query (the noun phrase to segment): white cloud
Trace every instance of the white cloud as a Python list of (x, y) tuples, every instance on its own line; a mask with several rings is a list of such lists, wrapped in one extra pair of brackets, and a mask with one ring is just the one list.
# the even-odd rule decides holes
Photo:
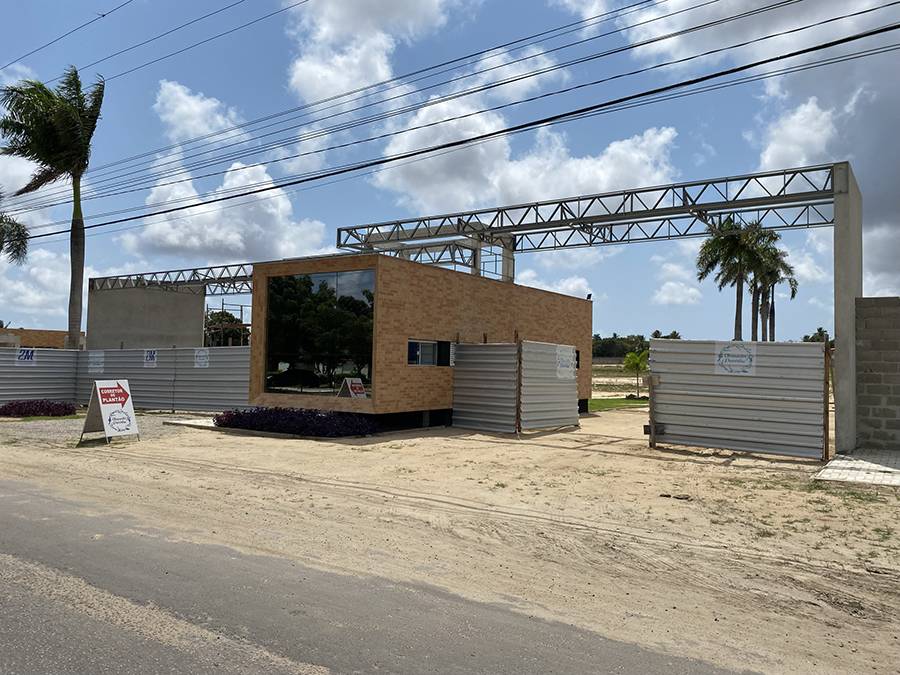
[[(507, 140), (502, 139), (382, 172), (373, 179), (377, 186), (400, 192), (402, 202), (418, 213), (431, 213), (461, 211), (484, 205), (513, 204), (611, 191), (635, 185), (651, 185), (671, 182), (676, 172), (670, 161), (670, 152), (677, 134), (673, 128), (667, 127), (662, 129), (652, 128), (639, 135), (612, 143), (597, 156), (572, 157), (566, 146), (566, 135), (546, 128), (538, 130), (532, 149), (518, 159), (510, 159), (510, 148)], [(452, 121), (442, 126), (395, 137), (388, 146), (386, 154), (403, 153), (422, 146), (483, 134), (503, 126), (502, 117), (492, 114)], [(454, 101), (417, 113), (411, 125), (455, 116), (471, 109), (469, 103)]]
[[(165, 125), (167, 137), (174, 142), (180, 142), (232, 128), (242, 123), (242, 119), (235, 110), (226, 106), (216, 98), (206, 97), (201, 93), (193, 94), (189, 88), (176, 82), (160, 80), (158, 93), (153, 108)], [(232, 140), (246, 137), (240, 131), (235, 132), (216, 137), (216, 141)]]
[(666, 262), (662, 264), (657, 274), (657, 278), (661, 280), (668, 281), (689, 282), (695, 280), (695, 273), (691, 270), (687, 269), (684, 265)]
[(831, 276), (828, 272), (819, 265), (810, 252), (806, 251), (801, 253), (789, 255), (787, 262), (794, 267), (795, 277), (800, 284), (821, 282), (830, 280)]
[(576, 248), (566, 250), (550, 251), (543, 252), (538, 259), (541, 266), (550, 269), (559, 269), (574, 270), (589, 267), (620, 254), (624, 251), (624, 246), (600, 246), (596, 247)]
[[(278, 189), (265, 193), (264, 199), (252, 198), (235, 206), (224, 203), (198, 207), (196, 214), (173, 213), (145, 219), (146, 226), (139, 234), (127, 233), (120, 238), (126, 250), (140, 256), (169, 255), (211, 263), (240, 262), (315, 254), (331, 249), (321, 249), (326, 227), (322, 222), (305, 219), (299, 222), (292, 220), (292, 205), (284, 191)], [(261, 165), (245, 166), (235, 162), (226, 174), (222, 184), (214, 194), (224, 194), (249, 186), (272, 186), (272, 179)], [(200, 203), (193, 184), (189, 181), (167, 186), (155, 187), (147, 199), (148, 204), (180, 199)]]
[(652, 297), (651, 302), (656, 305), (675, 306), (680, 306), (695, 305), (699, 303), (702, 297), (701, 292), (696, 288), (679, 281), (666, 281), (656, 292)]
[(364, 34), (346, 45), (335, 47), (330, 44), (312, 43), (291, 65), (289, 71), (289, 83), (292, 90), (303, 100), (309, 102), (317, 101), (390, 79), (392, 75), (390, 56), (395, 46), (394, 39), (383, 33), (377, 32), (369, 35)]
[[(13, 327), (38, 328), (58, 328), (66, 322), (70, 277), (70, 259), (68, 254), (59, 254), (44, 248), (35, 248), (30, 251), (27, 262), (21, 266), (10, 265), (3, 259), (0, 263), (0, 305), (3, 309), (0, 320), (13, 322)], [(146, 263), (142, 261), (99, 270), (87, 264), (84, 270), (83, 303), (85, 310), (82, 318), (86, 318), (88, 280), (92, 278), (132, 273), (146, 269)]]
[(898, 262), (900, 258), (900, 224), (896, 222), (880, 224), (864, 231), (864, 261), (865, 265), (864, 282), (864, 295), (869, 296), (900, 296), (900, 266)]
[(833, 111), (820, 108), (816, 97), (811, 97), (807, 102), (785, 113), (768, 127), (765, 139), (765, 145), (760, 157), (759, 171), (768, 170), (810, 165), (828, 160), (827, 147), (837, 136)]
[(592, 291), (588, 281), (583, 277), (577, 276), (573, 276), (561, 279), (551, 282), (546, 281), (538, 277), (537, 273), (531, 269), (522, 269), (517, 272), (515, 281), (517, 284), (577, 297), (586, 298)]
[(15, 63), (0, 71), (0, 87), (12, 85), (23, 79), (37, 79), (36, 72), (20, 63)]

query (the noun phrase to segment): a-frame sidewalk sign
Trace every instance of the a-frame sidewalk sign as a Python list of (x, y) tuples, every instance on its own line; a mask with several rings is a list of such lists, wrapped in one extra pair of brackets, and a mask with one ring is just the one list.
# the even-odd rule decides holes
[(137, 435), (140, 441), (128, 380), (118, 380), (100, 381), (94, 381), (89, 405), (82, 432), (81, 439), (88, 432), (104, 432), (108, 444), (111, 437), (130, 435)]

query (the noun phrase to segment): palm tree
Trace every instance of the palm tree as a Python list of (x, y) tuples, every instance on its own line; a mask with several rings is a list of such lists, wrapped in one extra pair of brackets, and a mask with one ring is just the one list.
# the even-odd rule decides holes
[(752, 258), (752, 269), (748, 270), (753, 274), (750, 280), (750, 289), (752, 297), (751, 324), (751, 341), (758, 341), (758, 334), (759, 319), (762, 314), (761, 299), (763, 294), (764, 278), (770, 274), (770, 270), (778, 253), (776, 245), (782, 236), (773, 230), (764, 229), (760, 227), (758, 221), (750, 223), (752, 234), (748, 233), (751, 238), (750, 243), (754, 250)]
[(751, 223), (746, 226), (728, 217), (719, 225), (708, 225), (707, 232), (710, 236), (706, 239), (701, 247), (696, 260), (698, 271), (697, 277), (700, 282), (719, 269), (714, 279), (720, 291), (727, 286), (736, 286), (736, 303), (733, 340), (742, 341), (742, 315), (744, 284), (750, 271), (757, 265), (757, 250), (754, 243), (757, 233), (760, 229), (758, 223)]
[(763, 326), (763, 340), (766, 341), (766, 326), (768, 322), (768, 340), (774, 342), (775, 338), (775, 287), (780, 283), (788, 283), (790, 290), (790, 299), (793, 300), (796, 296), (798, 289), (798, 283), (794, 276), (794, 268), (786, 262), (787, 252), (775, 248), (766, 255), (767, 267), (761, 279), (764, 285), (763, 292), (763, 304), (760, 308), (761, 318)]
[(100, 76), (85, 92), (76, 68), (71, 65), (64, 73), (57, 88), (53, 91), (39, 81), (28, 80), (0, 89), (0, 105), (6, 108), (6, 113), (0, 121), (0, 134), (7, 139), (7, 144), (0, 149), (0, 153), (25, 158), (37, 164), (37, 168), (26, 186), (17, 191), (16, 195), (32, 192), (59, 179), (68, 178), (72, 184), (73, 210), (70, 238), (70, 256), (71, 270), (66, 347), (72, 349), (79, 348), (82, 313), (82, 291), (84, 271), (85, 238), (81, 201), (81, 179), (88, 167), (91, 150), (91, 141), (98, 122), (106, 84)]
[[(21, 265), (26, 260), (29, 234), (26, 226), (18, 222), (10, 216), (0, 211), (0, 254), (5, 254), (9, 262)], [(0, 204), (2, 204), (2, 191), (0, 191)], [(0, 327), (3, 327), (1, 321)]]

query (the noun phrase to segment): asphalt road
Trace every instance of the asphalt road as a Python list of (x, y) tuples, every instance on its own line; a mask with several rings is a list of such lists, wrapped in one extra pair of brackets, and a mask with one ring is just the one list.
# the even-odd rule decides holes
[(0, 480), (0, 674), (82, 673), (88, 675), (108, 673), (392, 673), (403, 674), (452, 673), (583, 674), (587, 673), (694, 674), (714, 675), (732, 673), (703, 662), (674, 658), (568, 626), (522, 615), (501, 605), (470, 602), (431, 586), (393, 583), (389, 580), (319, 571), (286, 559), (246, 555), (228, 548), (181, 542), (170, 533), (152, 529), (126, 515), (95, 515), (100, 509), (59, 499), (29, 484)]

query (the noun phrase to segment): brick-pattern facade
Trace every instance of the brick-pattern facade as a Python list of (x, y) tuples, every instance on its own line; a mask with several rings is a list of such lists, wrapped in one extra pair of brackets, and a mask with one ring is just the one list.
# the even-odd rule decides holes
[[(20, 339), (20, 347), (39, 348), (47, 348), (64, 349), (67, 332), (56, 330), (19, 329), (5, 328), (1, 332), (18, 336)], [(84, 337), (84, 331), (80, 334)]]
[[(453, 367), (407, 366), (407, 344), (411, 339), (474, 343), (488, 342), (509, 344), (517, 339), (575, 345), (584, 359), (578, 375), (578, 397), (586, 400), (591, 394), (590, 367), (592, 316), (592, 305), (590, 301), (381, 255), (361, 255), (296, 261), (254, 266), (250, 402), (257, 405), (279, 405), (371, 413), (385, 413), (447, 409), (452, 407)], [(357, 399), (265, 393), (265, 356), (268, 277), (273, 276), (354, 270), (375, 269), (375, 295), (372, 399)]]
[(880, 297), (876, 298), (858, 298), (856, 302), (857, 418), (858, 447), (866, 448), (900, 450), (900, 297)]

